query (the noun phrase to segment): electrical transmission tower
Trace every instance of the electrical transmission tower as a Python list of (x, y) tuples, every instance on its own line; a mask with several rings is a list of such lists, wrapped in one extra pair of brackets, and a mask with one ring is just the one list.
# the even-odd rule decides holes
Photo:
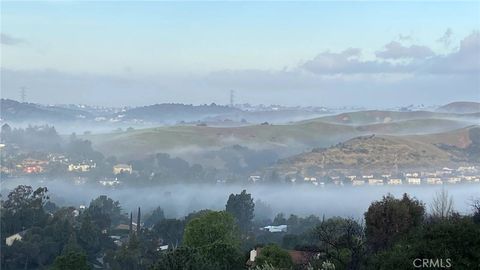
[(20, 90), (20, 99), (22, 103), (26, 102), (26, 87), (21, 87)]
[(235, 105), (234, 99), (235, 97), (235, 92), (236, 91), (232, 90), (230, 92), (230, 107), (234, 107)]

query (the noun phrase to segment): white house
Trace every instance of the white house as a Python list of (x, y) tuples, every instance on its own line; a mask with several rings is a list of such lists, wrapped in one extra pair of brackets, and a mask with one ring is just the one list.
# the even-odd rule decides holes
[(281, 232), (285, 232), (287, 231), (287, 227), (289, 226), (285, 225), (280, 225), (276, 226), (270, 225), (271, 226), (266, 226), (261, 229), (274, 233)]
[(22, 231), (20, 232), (7, 237), (5, 241), (7, 246), (11, 246), (16, 241), (21, 241), (26, 232), (27, 231)]

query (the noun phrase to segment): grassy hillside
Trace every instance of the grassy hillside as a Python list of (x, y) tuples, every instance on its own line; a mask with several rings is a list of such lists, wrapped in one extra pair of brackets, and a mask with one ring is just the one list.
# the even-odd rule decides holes
[[(204, 151), (237, 144), (256, 149), (273, 149), (284, 155), (289, 155), (312, 149), (316, 147), (327, 147), (358, 136), (374, 134), (393, 135), (407, 135), (437, 133), (450, 131), (468, 126), (475, 122), (448, 118), (444, 119), (432, 118), (414, 118), (417, 117), (431, 115), (438, 117), (439, 114), (423, 112), (409, 113), (388, 112), (394, 120), (390, 122), (359, 125), (342, 124), (330, 122), (329, 119), (335, 119), (337, 116), (281, 125), (254, 125), (238, 127), (179, 126), (163, 127), (108, 134), (84, 136), (93, 142), (94, 146), (105, 154), (129, 159), (156, 152), (181, 153)], [(363, 113), (369, 117), (362, 122), (373, 122), (371, 111)], [(358, 117), (362, 112), (352, 113)], [(382, 112), (385, 116), (387, 112)], [(415, 119), (405, 119), (410, 117)]]
[(480, 112), (480, 103), (476, 102), (453, 102), (440, 107), (439, 107), (437, 111), (441, 112), (458, 113), (476, 113)]
[(479, 149), (476, 142), (480, 141), (480, 127), (475, 126), (453, 131), (436, 134), (407, 136), (369, 135), (355, 138), (328, 148), (314, 150), (310, 152), (301, 154), (279, 161), (274, 169), (280, 172), (300, 172), (305, 175), (329, 170), (352, 171), (357, 170), (371, 172), (391, 172), (397, 169), (416, 169), (456, 165), (467, 163), (478, 163), (478, 155), (472, 154)]

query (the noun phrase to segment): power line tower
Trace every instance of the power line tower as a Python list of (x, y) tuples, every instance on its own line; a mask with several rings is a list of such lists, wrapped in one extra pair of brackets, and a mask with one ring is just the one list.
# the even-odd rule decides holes
[(20, 88), (20, 99), (22, 103), (26, 102), (26, 86), (25, 88), (24, 86)]
[(235, 92), (234, 90), (230, 90), (230, 107), (232, 107), (232, 109), (235, 105), (234, 99), (235, 97)]

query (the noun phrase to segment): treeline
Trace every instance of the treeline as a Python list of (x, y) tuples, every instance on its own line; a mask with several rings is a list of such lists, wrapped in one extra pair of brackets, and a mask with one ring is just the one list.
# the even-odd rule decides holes
[[(259, 169), (273, 164), (278, 159), (278, 155), (270, 150), (254, 150), (239, 145), (235, 145), (216, 150), (208, 151), (202, 155), (202, 159), (208, 159), (221, 165), (207, 167), (197, 164), (191, 164), (183, 159), (163, 153), (158, 153), (134, 160), (120, 161), (114, 156), (106, 157), (101, 153), (93, 148), (90, 141), (81, 138), (74, 133), (69, 136), (60, 136), (54, 127), (46, 125), (40, 126), (29, 126), (25, 128), (11, 128), (8, 124), (4, 124), (1, 129), (1, 142), (6, 145), (2, 152), (2, 161), (5, 166), (13, 170), (25, 159), (30, 158), (51, 161), (44, 173), (51, 177), (63, 177), (67, 172), (67, 164), (96, 164), (87, 170), (76, 174), (95, 180), (112, 177), (112, 167), (118, 163), (127, 163), (132, 165), (134, 172), (117, 176), (124, 184), (147, 185), (166, 183), (214, 183), (218, 180), (225, 182), (233, 182), (244, 181), (253, 172)], [(62, 157), (62, 165), (58, 159), (52, 162), (52, 156)]]
[[(172, 270), (177, 269), (265, 269), (412, 269), (414, 259), (440, 259), (452, 265), (453, 269), (477, 269), (480, 262), (480, 201), (472, 202), (473, 211), (469, 216), (454, 212), (449, 194), (443, 193), (436, 197), (429, 213), (423, 203), (405, 194), (401, 199), (388, 195), (372, 203), (365, 213), (363, 222), (349, 218), (335, 217), (326, 219), (313, 216), (305, 217), (277, 215), (273, 221), (254, 218), (255, 204), (251, 195), (244, 191), (238, 194), (231, 194), (223, 211), (204, 210), (192, 213), (181, 219), (166, 218), (160, 207), (143, 217), (139, 208), (136, 217), (123, 213), (119, 203), (105, 196), (98, 197), (83, 209), (68, 207), (58, 207), (49, 200), (47, 187), (34, 190), (28, 186), (18, 186), (2, 201), (1, 216), (1, 268), (7, 269), (140, 269)], [(288, 225), (287, 232), (273, 233), (258, 229), (266, 225)], [(292, 252), (316, 255), (300, 263), (292, 256)], [(256, 248), (259, 252), (254, 262), (249, 262), (249, 251)], [(128, 224), (123, 241), (118, 242), (122, 224)], [(7, 244), (7, 238), (17, 234), (22, 238)]]

